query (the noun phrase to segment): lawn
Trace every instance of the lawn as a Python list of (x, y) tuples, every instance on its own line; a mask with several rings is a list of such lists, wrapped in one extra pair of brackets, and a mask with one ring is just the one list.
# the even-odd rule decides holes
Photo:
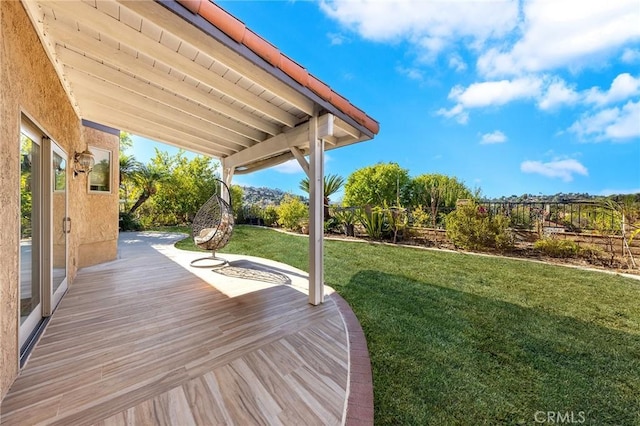
[[(325, 281), (346, 299), (359, 319), (366, 334), (373, 368), (375, 415), (375, 424), (533, 424), (536, 419), (547, 419), (541, 412), (572, 413), (574, 421), (585, 420), (584, 424), (640, 424), (640, 281), (616, 276), (524, 261), (354, 242), (325, 241)], [(304, 270), (308, 269), (308, 239), (259, 228), (239, 226), (225, 252), (259, 256), (283, 262)], [(194, 247), (188, 240), (178, 245), (183, 248)]]

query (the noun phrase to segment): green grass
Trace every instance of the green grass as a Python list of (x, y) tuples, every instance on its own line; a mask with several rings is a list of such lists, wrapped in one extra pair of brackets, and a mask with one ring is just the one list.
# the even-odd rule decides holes
[[(575, 420), (582, 411), (588, 424), (640, 425), (640, 281), (616, 276), (524, 261), (351, 242), (325, 241), (325, 280), (348, 301), (361, 323), (366, 335), (372, 361), (376, 424), (533, 424), (537, 411), (574, 412)], [(225, 251), (259, 256), (283, 262), (304, 270), (308, 270), (308, 239), (263, 229), (239, 226)], [(194, 248), (189, 239), (177, 245), (183, 248)]]

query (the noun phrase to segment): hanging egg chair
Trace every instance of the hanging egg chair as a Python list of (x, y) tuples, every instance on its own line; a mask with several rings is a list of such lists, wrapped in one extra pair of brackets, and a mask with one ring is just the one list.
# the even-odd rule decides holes
[(199, 210), (194, 218), (192, 225), (192, 235), (195, 243), (199, 248), (212, 251), (212, 255), (207, 257), (197, 259), (191, 262), (191, 266), (205, 268), (214, 268), (221, 267), (228, 264), (226, 260), (216, 256), (216, 251), (226, 246), (233, 232), (234, 222), (233, 210), (231, 204), (222, 198), (222, 191), (226, 191), (229, 201), (231, 198), (229, 187), (223, 182), (217, 179), (219, 190), (212, 196), (205, 203)]

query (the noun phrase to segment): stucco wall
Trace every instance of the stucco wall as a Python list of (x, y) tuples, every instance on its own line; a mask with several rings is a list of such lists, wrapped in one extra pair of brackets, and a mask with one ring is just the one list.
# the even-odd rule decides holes
[(119, 200), (118, 187), (118, 158), (119, 136), (103, 132), (83, 125), (82, 130), (83, 138), (89, 146), (111, 151), (111, 173), (110, 177), (111, 187), (110, 193), (87, 192), (87, 177), (83, 175), (77, 177), (85, 186), (85, 196), (77, 198), (84, 202), (75, 206), (74, 213), (78, 227), (79, 245), (77, 267), (80, 268), (115, 259), (117, 255), (118, 221), (118, 204)]
[[(37, 35), (21, 3), (15, 0), (9, 1), (0, 0), (0, 81), (1, 93), (0, 116), (0, 201), (2, 212), (0, 223), (0, 327), (0, 400), (4, 396), (18, 373), (18, 306), (19, 186), (19, 141), (21, 112), (27, 114), (52, 139), (66, 151), (70, 158), (75, 151), (85, 150), (87, 143), (112, 148), (117, 163), (117, 136), (105, 134), (82, 126), (71, 105), (59, 79), (43, 48)], [(70, 173), (68, 181), (68, 206), (73, 228), (69, 238), (69, 255), (68, 259), (69, 277), (71, 282), (82, 259), (79, 255), (78, 248), (81, 243), (99, 244), (105, 254), (93, 257), (93, 263), (114, 258), (117, 235), (117, 192), (109, 196), (88, 195), (86, 176), (81, 175), (73, 179)]]

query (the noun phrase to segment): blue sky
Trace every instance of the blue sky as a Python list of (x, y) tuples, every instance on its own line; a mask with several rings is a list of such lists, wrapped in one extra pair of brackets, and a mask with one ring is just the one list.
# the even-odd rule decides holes
[[(442, 173), (462, 179), (470, 188), (479, 187), (487, 197), (528, 193), (586, 192), (600, 194), (640, 192), (640, 2), (636, 0), (579, 1), (337, 0), (320, 2), (298, 1), (221, 1), (220, 5), (381, 123), (380, 133), (374, 140), (329, 152), (325, 170), (347, 177), (356, 169), (380, 162), (397, 162), (414, 176), (426, 173)], [(234, 183), (278, 188), (296, 193), (304, 173), (294, 161), (262, 172), (234, 177)], [(147, 161), (155, 145), (135, 137), (134, 153), (139, 160)]]

